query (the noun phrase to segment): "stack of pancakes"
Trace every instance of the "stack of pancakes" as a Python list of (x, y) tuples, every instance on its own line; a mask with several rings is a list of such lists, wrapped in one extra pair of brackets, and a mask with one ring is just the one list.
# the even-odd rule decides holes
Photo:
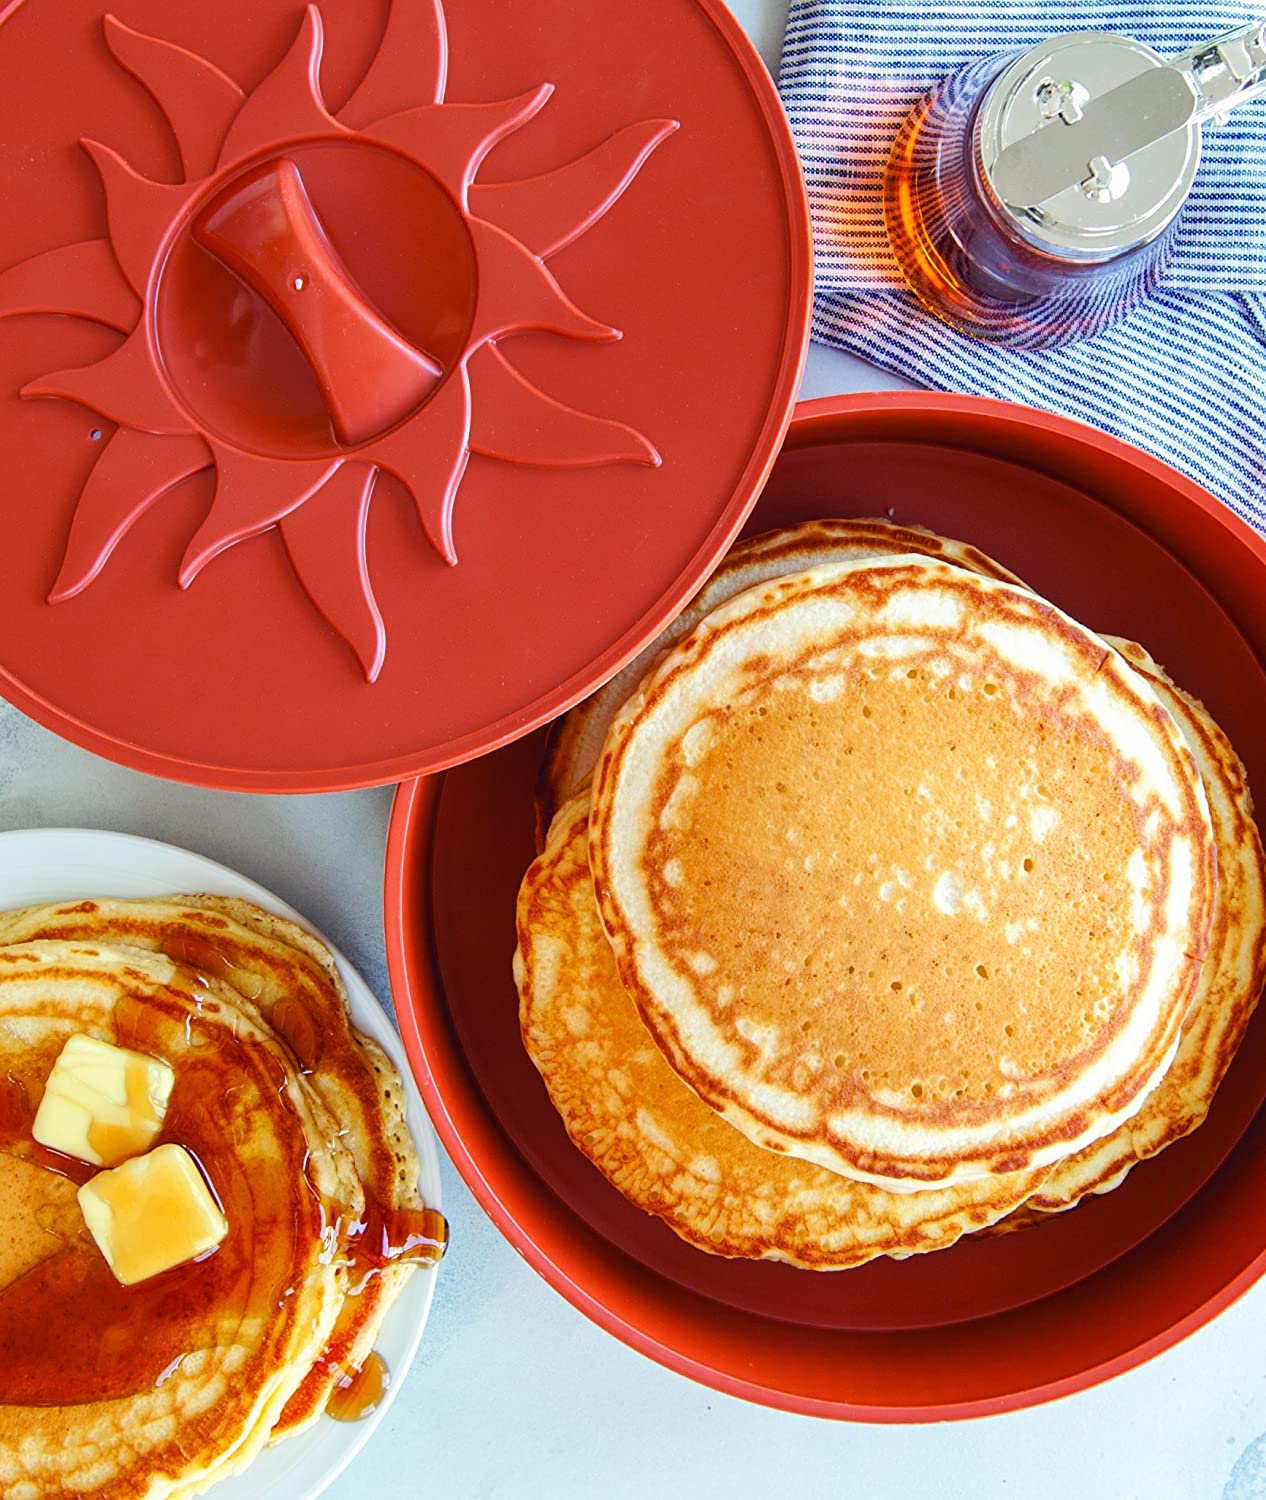
[(541, 851), (521, 885), (515, 965), (523, 1039), (572, 1140), (625, 1196), (700, 1249), (827, 1270), (937, 1249), (1000, 1220), (1019, 1227), (1117, 1186), (1133, 1166), (1199, 1126), (1242, 1037), (1266, 975), (1266, 866), (1243, 768), (1219, 726), (1135, 643), (1097, 637), (970, 546), (879, 521), (823, 521), (742, 542), (673, 626), (620, 675), (555, 726), (537, 795)]
[[(65, 1495), (169, 1497), (191, 1495), (246, 1465), (264, 1445), (308, 1427), (370, 1359), (381, 1320), (415, 1266), (443, 1251), (444, 1220), (423, 1205), (399, 1076), (377, 1045), (352, 1027), (344, 987), (330, 952), (307, 932), (246, 902), (206, 896), (139, 901), (97, 900), (0, 913), (0, 1202), (0, 1491), (16, 1500)], [(77, 1164), (35, 1145), (29, 1128), (55, 1058), (74, 1034), (86, 1034), (169, 1062), (176, 1078), (161, 1137), (185, 1147), (199, 1163), (228, 1220), (228, 1236), (211, 1255), (131, 1287), (118, 1287), (84, 1225), (76, 1200)]]

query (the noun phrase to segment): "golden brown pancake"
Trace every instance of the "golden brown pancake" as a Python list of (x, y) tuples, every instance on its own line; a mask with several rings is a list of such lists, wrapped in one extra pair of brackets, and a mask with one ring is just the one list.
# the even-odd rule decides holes
[(756, 1142), (881, 1185), (909, 1189), (1044, 1165), (1105, 1135), (1138, 1109), (1171, 1060), (1207, 943), (1214, 876), (1211, 826), (1199, 775), (1171, 717), (1143, 681), (1093, 634), (1026, 590), (924, 558), (817, 568), (749, 590), (713, 612), (669, 653), (627, 704), (609, 734), (595, 783), (590, 850), (600, 910), (625, 983), (650, 1031), (682, 1079)]
[(651, 1038), (623, 987), (599, 919), (588, 862), (588, 796), (582, 793), (558, 813), (545, 851), (529, 870), (520, 891), (515, 969), (524, 1042), (574, 1143), (632, 1204), (658, 1217), (689, 1243), (718, 1255), (782, 1261), (808, 1269), (827, 1270), (858, 1266), (880, 1255), (899, 1257), (940, 1249), (1008, 1212), (1040, 1183), (1042, 1171), (923, 1193), (891, 1193), (756, 1146), (701, 1101), (674, 1073)]
[[(321, 1100), (298, 1073), (285, 1046), (234, 993), (211, 978), (197, 979), (164, 956), (88, 942), (44, 941), (0, 948), (0, 1078), (3, 1082), (0, 1175), (6, 1281), (0, 1292), (0, 1488), (7, 1500), (91, 1496), (98, 1500), (146, 1500), (187, 1495), (251, 1461), (329, 1336), (348, 1282), (348, 1267), (328, 1254), (329, 1225), (362, 1210), (354, 1164)], [(160, 1139), (184, 1146), (200, 1164), (229, 1221), (228, 1237), (209, 1255), (128, 1288), (119, 1285), (84, 1227), (72, 1190), (97, 1170), (47, 1151), (31, 1139), (31, 1124), (53, 1061), (69, 1036), (81, 1032), (168, 1061), (176, 1076)]]
[(828, 563), (906, 553), (938, 558), (987, 576), (1018, 583), (1022, 582), (1001, 565), (968, 544), (945, 538), (921, 527), (904, 526), (878, 519), (822, 519), (768, 532), (737, 542), (685, 609), (638, 656), (597, 691), (557, 721), (552, 729), (537, 788), (537, 848), (543, 848), (545, 833), (556, 811), (589, 781), (611, 724), (630, 695), (661, 655), (696, 626), (711, 611), (745, 589), (778, 577)]
[(1239, 1046), (1266, 981), (1266, 864), (1244, 769), (1228, 739), (1199, 701), (1175, 685), (1140, 645), (1108, 637), (1111, 643), (1149, 682), (1179, 725), (1199, 767), (1208, 797), (1218, 858), (1218, 879), (1208, 951), (1193, 1002), (1183, 1023), (1181, 1041), (1170, 1068), (1138, 1112), (1115, 1132), (1057, 1163), (1029, 1206), (1052, 1213), (1073, 1207), (1087, 1192), (1103, 1193), (1119, 1185), (1133, 1166), (1193, 1131), (1205, 1119), (1216, 1091)]
[[(159, 952), (232, 988), (257, 1008), (291, 1048), (294, 1059), (338, 1123), (344, 1145), (350, 1148), (373, 1220), (365, 1234), (372, 1239), (401, 1208), (421, 1210), (417, 1156), (405, 1122), (403, 1090), (396, 1070), (378, 1046), (351, 1026), (344, 986), (328, 949), (300, 927), (243, 900), (211, 896), (180, 896), (158, 900), (85, 900), (0, 913), (0, 944), (50, 938), (96, 941)], [(290, 1401), (275, 1430), (274, 1439), (299, 1430), (321, 1414), (333, 1387), (366, 1360), (387, 1309), (417, 1265), (401, 1261), (355, 1275), (360, 1294), (348, 1299), (325, 1350)]]

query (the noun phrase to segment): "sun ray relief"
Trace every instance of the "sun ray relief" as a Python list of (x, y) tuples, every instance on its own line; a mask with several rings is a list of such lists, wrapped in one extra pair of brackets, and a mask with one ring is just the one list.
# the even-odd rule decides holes
[(61, 569), (49, 597), (49, 603), (60, 603), (77, 595), (97, 577), (124, 535), (155, 502), (184, 479), (210, 465), (211, 453), (200, 435), (162, 436), (122, 427), (109, 438), (84, 487), (75, 511)]
[[(471, 413), (471, 395), (467, 366), (463, 363), (446, 381), (419, 416), (428, 423), (429, 451), (410, 441), (402, 429), (375, 442), (376, 461), (398, 479), (411, 494), (417, 515), (431, 544), (445, 561), (453, 566), (458, 560), (454, 543), (452, 519), (457, 492), (468, 462)], [(435, 463), (434, 454), (445, 454), (444, 462)]]
[(279, 529), (292, 567), (310, 600), (354, 651), (369, 683), (377, 680), (386, 652), (385, 626), (373, 592), (366, 551), (366, 531), (370, 500), (378, 471), (373, 466), (351, 463), (343, 465), (306, 503), (280, 520)]
[(472, 395), (471, 451), (490, 458), (519, 463), (564, 468), (594, 467), (629, 462), (658, 467), (662, 458), (648, 439), (628, 424), (585, 413), (546, 396), (520, 374), (495, 344), (489, 343), (469, 361)]
[(0, 318), (25, 314), (47, 313), (73, 316), (126, 332), (135, 327), (141, 303), (123, 278), (107, 239), (75, 243), (46, 252), (0, 272)]
[(323, 45), (323, 29), (318, 7), (309, 3), (294, 44), (275, 70), (247, 97), (225, 138), (217, 163), (220, 168), (271, 147), (288, 136), (345, 134), (342, 126), (327, 113), (320, 94), (319, 71)]
[(492, 221), (511, 234), (536, 255), (546, 259), (578, 239), (610, 209), (639, 172), (650, 153), (679, 128), (674, 120), (648, 120), (619, 131), (581, 158), (534, 178), (472, 185), (470, 193), (470, 210), (479, 218)]
[(369, 138), (398, 149), (426, 163), (428, 171), (448, 188), (465, 209), (470, 179), (493, 146), (537, 115), (554, 92), (551, 84), (545, 84), (517, 98), (488, 104), (434, 105), (404, 111), (366, 127), (364, 134)]
[[(620, 129), (583, 156), (530, 179), (479, 184), (475, 177), (490, 149), (539, 115), (554, 89), (544, 80), (514, 98), (490, 103), (446, 101), (448, 42), (441, 0), (395, 0), (374, 59), (338, 114), (328, 112), (319, 81), (323, 39), (320, 11), (307, 5), (292, 45), (249, 94), (204, 57), (107, 17), (104, 42), (166, 117), (179, 148), (185, 180), (174, 185), (145, 178), (106, 143), (83, 141), (105, 185), (109, 238), (61, 247), (0, 272), (0, 316), (63, 314), (101, 323), (128, 335), (119, 347), (96, 364), (35, 379), (20, 394), (78, 402), (117, 425), (81, 493), (50, 602), (66, 607), (88, 589), (142, 514), (191, 473), (211, 465), (217, 478), (213, 502), (189, 543), (174, 583), (187, 588), (225, 551), (276, 527), (307, 598), (348, 646), (369, 682), (385, 668), (387, 628), (373, 596), (366, 525), (377, 473), (385, 468), (408, 492), (425, 535), (444, 562), (457, 563), (454, 510), (470, 458), (564, 469), (661, 462), (653, 442), (629, 423), (573, 409), (532, 385), (510, 359), (510, 340), (529, 329), (594, 344), (619, 339), (619, 330), (576, 306), (544, 262), (607, 216), (677, 124), (650, 118)], [(306, 197), (306, 162), (348, 149), (381, 153), (444, 191), (426, 212), (457, 216), (446, 243), (465, 243), (474, 268), (465, 298), (432, 324), (459, 338), (444, 355), (410, 342), (356, 282), (356, 269), (328, 249), (320, 196)], [(163, 287), (193, 272), (180, 328), (218, 308), (225, 324), (196, 335), (211, 350), (227, 349), (186, 378), (177, 374), (188, 339), (164, 353)], [(337, 364), (348, 338), (372, 355), (427, 372), (392, 403), (356, 399), (367, 378)], [(252, 193), (275, 196), (277, 212), (240, 221), (278, 226), (264, 239), (216, 237), (202, 221), (210, 206)], [(308, 365), (299, 393), (232, 385), (255, 377), (255, 345), (236, 353), (224, 341), (237, 326), (272, 341), (269, 370)], [(425, 273), (408, 293), (428, 295)], [(418, 266), (424, 272), (430, 243), (421, 243)]]
[(447, 78), (448, 50), (445, 18), (440, 0), (395, 0), (374, 58), (352, 95), (337, 113), (340, 123), (352, 129), (418, 105), (438, 103), (444, 99)]
[(76, 401), (119, 425), (157, 434), (172, 435), (190, 433), (189, 421), (169, 393), (154, 365), (141, 324), (127, 340), (116, 350), (94, 365), (57, 372), (28, 383), (19, 393), (25, 399), (51, 397)]
[(239, 112), (246, 97), (240, 87), (209, 61), (173, 44), (134, 30), (109, 14), (104, 19), (106, 41), (116, 59), (146, 88), (170, 125), (181, 157), (186, 180), (204, 177), (213, 170), (229, 126)]
[[(191, 540), (181, 562), (178, 581), (183, 589), (189, 587), (208, 563), (235, 544), (264, 532), (310, 498), (339, 466), (339, 460), (323, 459), (301, 462), (289, 462), (240, 452), (212, 443), (216, 472), (216, 490), (209, 512)], [(261, 510), (257, 498), (261, 489), (270, 496), (267, 505)]]

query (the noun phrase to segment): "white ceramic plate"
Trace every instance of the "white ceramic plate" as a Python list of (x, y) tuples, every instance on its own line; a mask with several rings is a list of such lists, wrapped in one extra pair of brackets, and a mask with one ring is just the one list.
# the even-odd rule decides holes
[[(120, 833), (70, 829), (40, 829), (0, 833), (0, 910), (39, 903), (100, 896), (142, 897), (201, 892), (243, 898), (313, 930), (300, 914), (270, 892), (219, 863), (175, 846)], [(313, 1500), (343, 1471), (385, 1415), (417, 1352), (433, 1294), (436, 1267), (415, 1272), (387, 1316), (377, 1344), (392, 1373), (386, 1400), (363, 1421), (342, 1424), (324, 1416), (306, 1432), (264, 1451), (247, 1470), (212, 1487), (213, 1500)], [(440, 1207), (440, 1174), (436, 1143), (396, 1030), (369, 987), (334, 946), (324, 939), (334, 955), (347, 988), (354, 1024), (381, 1045), (400, 1071), (407, 1099), (407, 1117), (421, 1165), (420, 1186), (428, 1205)]]

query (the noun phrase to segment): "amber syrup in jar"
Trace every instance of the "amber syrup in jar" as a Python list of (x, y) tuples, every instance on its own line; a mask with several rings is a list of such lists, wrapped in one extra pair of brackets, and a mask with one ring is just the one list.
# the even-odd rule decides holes
[(882, 190), (885, 224), (892, 251), (909, 287), (925, 308), (960, 332), (1003, 345), (1033, 349), (1057, 346), (1088, 337), (1130, 313), (1160, 282), (1171, 257), (1177, 219), (1147, 243), (1100, 258), (1091, 251), (1055, 253), (1035, 244), (1015, 226), (1017, 217), (992, 192), (982, 161), (980, 134), (982, 106), (1004, 67), (997, 58), (973, 63), (930, 91), (905, 119), (890, 152)]

